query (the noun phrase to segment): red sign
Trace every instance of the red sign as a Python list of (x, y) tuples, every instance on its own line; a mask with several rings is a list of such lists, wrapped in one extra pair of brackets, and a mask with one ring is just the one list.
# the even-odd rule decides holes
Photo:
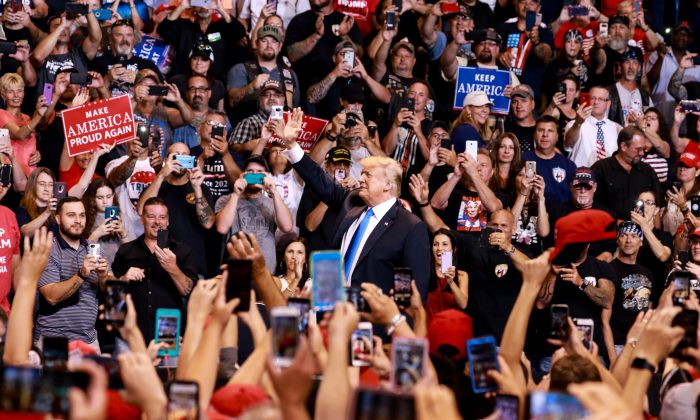
[[(297, 137), (296, 141), (304, 151), (308, 152), (322, 135), (328, 122), (329, 121), (306, 115), (303, 116), (301, 131)], [(273, 135), (268, 142), (268, 147), (274, 143), (281, 140)], [(284, 112), (283, 115), (285, 123), (289, 120), (291, 113), (289, 112)]]
[(63, 126), (66, 146), (70, 157), (84, 153), (97, 150), (101, 144), (105, 143), (109, 144), (125, 142), (136, 138), (133, 113), (129, 97), (127, 94), (104, 100), (100, 100), (88, 103), (79, 107), (68, 109), (62, 112)]
[(366, 20), (368, 16), (369, 12), (369, 6), (367, 0), (335, 0), (334, 5), (334, 9), (339, 12), (353, 17), (362, 20)]

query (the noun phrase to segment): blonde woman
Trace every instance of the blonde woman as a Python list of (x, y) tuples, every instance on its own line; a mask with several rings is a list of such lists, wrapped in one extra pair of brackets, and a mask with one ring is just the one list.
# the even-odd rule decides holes
[(465, 99), (463, 109), (459, 116), (454, 122), (451, 129), (451, 138), (454, 149), (457, 154), (465, 152), (465, 140), (474, 140), (478, 141), (478, 148), (485, 147), (490, 140), (492, 133), (488, 123), (491, 109), (493, 104), (485, 93), (480, 91), (475, 91), (468, 94)]

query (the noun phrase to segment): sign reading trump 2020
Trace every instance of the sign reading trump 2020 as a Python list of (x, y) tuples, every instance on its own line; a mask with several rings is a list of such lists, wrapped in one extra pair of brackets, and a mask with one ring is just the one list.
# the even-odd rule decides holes
[(499, 114), (508, 114), (510, 105), (510, 99), (502, 95), (505, 88), (510, 82), (510, 75), (509, 71), (476, 68), (472, 67), (458, 67), (455, 91), (455, 97), (453, 107), (455, 110), (463, 108), (463, 101), (468, 94), (473, 91), (484, 91), (494, 104), (491, 112)]
[(97, 150), (102, 143), (122, 143), (135, 138), (134, 118), (130, 100), (128, 95), (123, 95), (113, 98), (91, 102), (79, 107), (68, 109), (62, 112), (64, 136), (69, 155), (73, 156), (88, 152)]

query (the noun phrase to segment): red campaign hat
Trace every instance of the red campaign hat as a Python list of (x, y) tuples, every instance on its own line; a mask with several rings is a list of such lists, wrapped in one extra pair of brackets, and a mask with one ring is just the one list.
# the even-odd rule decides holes
[(697, 155), (699, 154), (689, 152), (685, 151), (687, 152), (682, 153), (679, 159), (679, 162), (690, 168), (696, 168), (699, 166), (700, 160), (700, 156)]
[(568, 244), (580, 244), (596, 242), (611, 239), (615, 239), (617, 236), (615, 219), (605, 211), (593, 209), (588, 209), (584, 210), (579, 210), (561, 218), (555, 223), (555, 247), (550, 256), (550, 263)]
[(428, 330), (429, 350), (430, 354), (437, 355), (441, 353), (437, 350), (443, 345), (450, 345), (456, 348), (459, 353), (455, 356), (455, 360), (467, 358), (466, 347), (466, 341), (473, 338), (472, 321), (470, 317), (461, 311), (454, 309), (449, 309), (444, 311), (439, 312), (433, 316), (430, 324)]
[(698, 227), (691, 233), (690, 233), (689, 237), (700, 237), (700, 227)]
[(250, 384), (228, 384), (215, 392), (210, 401), (210, 408), (214, 409), (217, 414), (225, 416), (238, 417), (249, 408), (261, 403), (268, 402), (269, 398), (262, 388), (258, 386)]

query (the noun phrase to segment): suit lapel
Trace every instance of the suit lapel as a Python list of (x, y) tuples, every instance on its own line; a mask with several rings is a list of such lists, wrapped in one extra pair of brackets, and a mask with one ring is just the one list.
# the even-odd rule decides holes
[(355, 266), (359, 265), (362, 260), (372, 249), (376, 243), (381, 237), (391, 226), (394, 223), (400, 204), (397, 200), (395, 205), (389, 210), (379, 222), (365, 242), (360, 255)]
[(367, 206), (353, 207), (345, 216), (338, 226), (334, 240), (334, 244), (338, 244), (339, 250), (342, 243), (342, 239), (345, 234), (350, 228), (352, 224), (367, 208)]

